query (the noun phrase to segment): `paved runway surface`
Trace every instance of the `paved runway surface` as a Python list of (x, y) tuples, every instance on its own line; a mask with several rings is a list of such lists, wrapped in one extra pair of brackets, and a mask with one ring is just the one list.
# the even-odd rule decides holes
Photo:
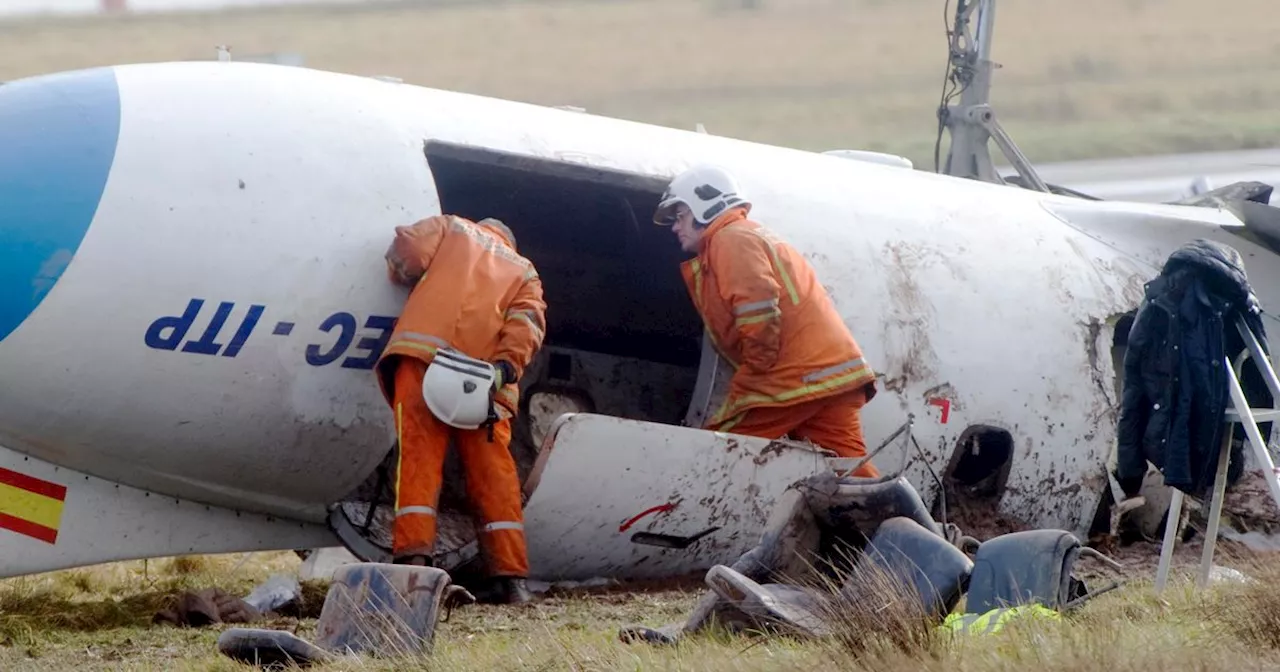
[[(1280, 149), (1255, 150), (1125, 158), (1036, 165), (1036, 170), (1046, 182), (1110, 200), (1132, 200), (1148, 202), (1162, 202), (1190, 195), (1192, 182), (1199, 178), (1205, 178), (1211, 190), (1238, 181), (1253, 180), (1280, 186)], [(1015, 173), (1011, 167), (1000, 167), (1001, 174), (1010, 175)], [(1280, 205), (1280, 198), (1273, 196), (1272, 202)]]

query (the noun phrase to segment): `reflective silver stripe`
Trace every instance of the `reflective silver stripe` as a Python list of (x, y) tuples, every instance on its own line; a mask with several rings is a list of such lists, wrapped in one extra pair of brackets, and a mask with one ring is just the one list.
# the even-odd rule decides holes
[(509, 521), (490, 522), (482, 527), (482, 532), (489, 532), (501, 530), (518, 530), (523, 531), (524, 528), (522, 523)]
[(999, 624), (1002, 616), (1011, 610), (1011, 608), (1002, 608), (989, 613), (989, 619), (984, 634), (989, 634), (994, 632)]
[(740, 315), (768, 308), (777, 308), (779, 303), (776, 297), (771, 299), (743, 304), (733, 309), (733, 314)]
[(807, 383), (826, 378), (832, 375), (864, 366), (865, 362), (864, 358), (859, 358), (818, 371), (808, 374), (802, 378), (802, 381)]
[(415, 515), (413, 514), (436, 516), (437, 513), (435, 508), (428, 506), (406, 506), (398, 509), (395, 514), (397, 518), (404, 515)]
[(982, 617), (982, 614), (976, 613), (969, 613), (963, 615), (959, 618), (960, 624), (959, 630), (966, 631), (980, 618)]
[(536, 326), (540, 326), (537, 319), (537, 312), (531, 309), (510, 309), (504, 315), (505, 319), (511, 319), (515, 318), (524, 319), (528, 321)]
[(415, 332), (405, 332), (401, 334), (401, 336), (408, 339), (431, 343), (443, 348), (449, 347), (448, 342), (438, 337), (426, 334)]
[(997, 609), (983, 613), (970, 613), (962, 615), (959, 619), (960, 625), (959, 630), (967, 632), (971, 632), (971, 628), (981, 620), (985, 619), (985, 626), (980, 633), (985, 634), (989, 634), (994, 633), (1001, 622), (1002, 617), (1013, 609), (1012, 607), (1006, 607)]
[(544, 332), (542, 328), (532, 316), (525, 312), (515, 313), (513, 317), (527, 323), (532, 329), (539, 339), (543, 338)]

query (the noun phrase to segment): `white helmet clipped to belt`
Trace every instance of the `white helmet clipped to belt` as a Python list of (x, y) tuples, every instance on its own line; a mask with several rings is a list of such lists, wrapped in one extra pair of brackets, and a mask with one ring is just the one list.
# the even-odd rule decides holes
[(730, 208), (744, 206), (750, 211), (751, 204), (741, 189), (736, 179), (726, 170), (718, 166), (704, 164), (693, 167), (678, 175), (671, 181), (661, 198), (654, 216), (654, 222), (664, 226), (674, 223), (675, 206), (682, 202), (689, 207), (696, 222), (705, 226)]
[(487, 362), (469, 357), (453, 350), (441, 349), (436, 353), (425, 374), (422, 387), (423, 397), (430, 411), (443, 422), (451, 426), (463, 429), (477, 429), (488, 420), (491, 410), (491, 389), (496, 377), (494, 367)]

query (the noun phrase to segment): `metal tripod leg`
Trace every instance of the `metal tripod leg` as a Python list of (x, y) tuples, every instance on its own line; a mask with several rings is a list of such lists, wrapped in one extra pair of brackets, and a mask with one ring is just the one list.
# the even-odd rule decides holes
[(1273, 398), (1273, 403), (1280, 404), (1280, 382), (1270, 360), (1263, 351), (1259, 342), (1242, 318), (1237, 318), (1236, 327), (1243, 340), (1250, 355), (1262, 373), (1269, 390)]
[(1171, 564), (1172, 556), (1177, 539), (1177, 535), (1184, 502), (1184, 492), (1175, 488), (1172, 495), (1167, 515), (1167, 519), (1155, 584), (1155, 591), (1158, 596), (1163, 590), (1166, 584)]
[[(1267, 448), (1267, 444), (1261, 435), (1253, 411), (1249, 408), (1239, 381), (1236, 376), (1228, 376), (1232, 401), (1239, 415), (1255, 457), (1263, 471), (1271, 495), (1278, 508), (1280, 508), (1280, 480), (1278, 480), (1275, 465)], [(1262, 358), (1260, 363), (1267, 362), (1264, 373), (1268, 373), (1268, 377), (1274, 379), (1275, 375), (1271, 369), (1266, 358)]]
[(1222, 442), (1214, 484), (1209, 515), (1208, 524), (1203, 543), (1200, 570), (1197, 579), (1197, 587), (1202, 588), (1207, 585), (1212, 565), (1212, 560), (1215, 552), (1219, 525), (1223, 507), (1230, 455), (1230, 449), (1235, 423), (1229, 422), (1226, 428), (1224, 438)]

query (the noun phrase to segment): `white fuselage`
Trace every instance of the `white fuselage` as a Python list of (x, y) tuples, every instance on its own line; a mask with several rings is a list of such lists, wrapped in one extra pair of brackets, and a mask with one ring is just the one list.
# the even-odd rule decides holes
[[(370, 368), (406, 295), (387, 281), (383, 257), (394, 227), (440, 212), (439, 197), (422, 147), (426, 140), (442, 141), (665, 178), (696, 162), (714, 162), (733, 169), (754, 203), (751, 215), (805, 253), (881, 378), (881, 393), (862, 414), (868, 445), (874, 447), (914, 413), (916, 438), (941, 473), (966, 427), (981, 425), (1008, 430), (1015, 443), (1002, 510), (1038, 525), (1076, 528), (1091, 515), (1106, 478), (1102, 467), (1113, 442), (1116, 404), (1110, 321), (1135, 308), (1166, 255), (1195, 236), (1215, 237), (1241, 249), (1264, 306), (1274, 309), (1280, 268), (1272, 254), (1221, 229), (1240, 224), (1225, 211), (1139, 205), (1097, 204), (893, 167), (570, 112), (305, 69), (238, 63), (176, 63), (125, 66), (73, 75), (59, 86), (117, 86), (119, 127), (100, 199), (77, 245), (58, 247), (32, 277), (0, 274), (0, 292), (27, 291), (18, 281), (46, 283), (41, 300), (0, 304), (10, 317), (31, 308), (10, 334), (0, 329), (0, 445), (73, 469), (166, 495), (307, 521), (322, 521), (325, 507), (364, 480), (393, 444), (393, 423)], [(894, 470), (903, 456), (896, 444), (876, 459), (883, 472)], [(932, 480), (917, 459), (906, 473), (924, 493)], [(80, 103), (84, 115), (100, 119), (112, 97)], [(0, 86), (0, 110), (10, 87), (46, 85), (34, 79)], [(0, 236), (24, 236), (23, 224), (8, 222)]]

